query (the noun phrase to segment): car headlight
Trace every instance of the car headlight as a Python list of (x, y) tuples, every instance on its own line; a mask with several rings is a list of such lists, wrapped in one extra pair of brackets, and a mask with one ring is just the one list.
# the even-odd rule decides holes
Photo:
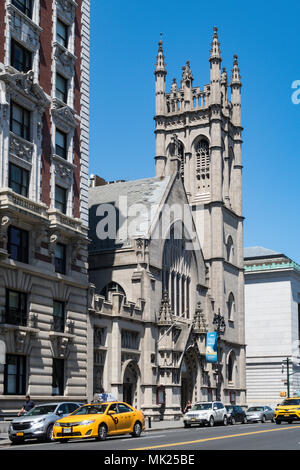
[(39, 426), (43, 423), (44, 423), (46, 418), (42, 418), (38, 420), (33, 422), (32, 425), (34, 427)]
[(88, 425), (93, 423), (94, 422), (96, 421), (94, 420), (85, 420), (81, 422), (80, 425)]

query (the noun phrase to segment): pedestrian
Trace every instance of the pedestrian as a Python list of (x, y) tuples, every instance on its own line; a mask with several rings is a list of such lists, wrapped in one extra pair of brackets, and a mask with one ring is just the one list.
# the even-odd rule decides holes
[(184, 414), (188, 412), (192, 407), (192, 405), (191, 401), (188, 401), (184, 409)]
[(25, 399), (25, 403), (24, 401), (23, 406), (19, 412), (18, 415), (19, 417), (23, 412), (27, 412), (32, 409), (35, 405), (35, 403), (31, 400), (29, 395), (26, 395)]

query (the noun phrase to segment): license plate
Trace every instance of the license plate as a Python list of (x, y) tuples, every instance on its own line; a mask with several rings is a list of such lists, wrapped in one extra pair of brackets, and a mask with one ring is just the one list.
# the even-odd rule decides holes
[(288, 417), (290, 415), (288, 414), (284, 414), (285, 417)]
[(191, 421), (196, 421), (196, 418), (191, 418)]
[(72, 428), (71, 427), (69, 428), (65, 428), (61, 429), (63, 430), (63, 434), (68, 434), (72, 432)]
[(24, 433), (22, 432), (18, 432), (17, 431), (16, 436), (20, 436), (18, 437), (23, 436), (24, 436)]

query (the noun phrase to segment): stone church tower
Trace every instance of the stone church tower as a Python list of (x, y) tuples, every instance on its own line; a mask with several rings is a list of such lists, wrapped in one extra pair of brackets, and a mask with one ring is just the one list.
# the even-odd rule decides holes
[[(193, 78), (189, 61), (182, 68), (182, 77), (179, 85), (174, 78), (169, 92), (166, 92), (166, 66), (164, 60), (162, 42), (160, 40), (155, 71), (156, 91), (156, 157), (156, 176), (165, 177), (178, 170), (183, 181), (188, 200), (192, 210), (207, 270), (208, 290), (213, 312), (220, 312), (224, 318), (226, 326), (222, 349), (230, 359), (229, 349), (231, 343), (240, 343), (241, 348), (239, 354), (241, 361), (244, 361), (244, 325), (243, 231), (242, 200), (242, 172), (241, 149), (242, 145), (241, 108), (241, 78), (238, 63), (238, 57), (234, 54), (234, 59), (231, 80), (229, 85), (226, 69), (221, 69), (222, 60), (217, 28), (215, 27), (209, 56), (210, 70), (210, 83), (201, 88), (193, 84)], [(229, 360), (224, 358), (227, 368)]]
[[(181, 85), (174, 79), (169, 93), (166, 92), (166, 71), (162, 45), (160, 41), (155, 72), (156, 84), (156, 176), (139, 180), (108, 183), (94, 176), (89, 192), (89, 277), (93, 291), (93, 304), (90, 310), (91, 336), (88, 341), (90, 357), (94, 357), (93, 382), (90, 387), (96, 394), (102, 389), (143, 410), (144, 414), (155, 419), (171, 419), (180, 417), (187, 401), (209, 401), (219, 396), (225, 404), (246, 405), (243, 276), (243, 224), (241, 196), (241, 145), (240, 94), (241, 86), (237, 58), (234, 58), (231, 86), (231, 102), (229, 98), (226, 70), (221, 71), (221, 59), (217, 31), (215, 27), (210, 57), (211, 81), (202, 89), (193, 86), (193, 78), (189, 62), (183, 67)], [(206, 334), (215, 330), (214, 320), (216, 315), (223, 319), (225, 327), (219, 346), (219, 366), (206, 360)], [(104, 227), (114, 227), (111, 237)]]

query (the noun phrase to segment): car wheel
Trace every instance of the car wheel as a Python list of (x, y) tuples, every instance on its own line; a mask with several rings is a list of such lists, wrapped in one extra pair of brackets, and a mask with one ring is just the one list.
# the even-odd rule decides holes
[(263, 415), (261, 421), (261, 423), (265, 423), (266, 422), (266, 418), (265, 415)]
[(209, 420), (208, 425), (209, 427), (213, 427), (214, 425), (214, 419), (212, 415)]
[(46, 441), (50, 442), (54, 441), (53, 434), (53, 425), (50, 425), (47, 430), (46, 433)]
[(192, 426), (190, 424), (186, 423), (184, 423), (184, 427), (186, 428), (190, 428)]
[(225, 415), (223, 419), (223, 425), (226, 426), (228, 425), (228, 419), (226, 415)]
[(131, 433), (132, 437), (140, 437), (142, 431), (142, 427), (140, 422), (138, 420), (134, 425), (132, 435)]
[(233, 426), (235, 423), (236, 422), (234, 417), (231, 417), (231, 418), (230, 422)]
[(281, 425), (281, 420), (277, 418), (275, 419), (275, 423), (279, 425), (280, 423)]
[(105, 424), (103, 423), (102, 422), (99, 426), (98, 431), (98, 440), (103, 441), (105, 441), (107, 436), (107, 428)]

